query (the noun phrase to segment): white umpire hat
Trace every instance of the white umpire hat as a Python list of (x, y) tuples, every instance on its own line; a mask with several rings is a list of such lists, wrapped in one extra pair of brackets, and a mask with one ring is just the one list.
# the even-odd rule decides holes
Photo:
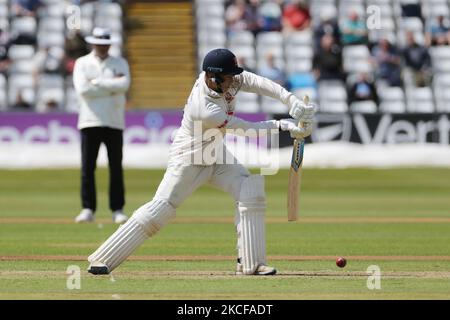
[(105, 28), (103, 28), (96, 27), (93, 31), (92, 35), (85, 38), (85, 41), (90, 44), (97, 45), (110, 45), (114, 44), (114, 42), (111, 38), (111, 34), (109, 30)]

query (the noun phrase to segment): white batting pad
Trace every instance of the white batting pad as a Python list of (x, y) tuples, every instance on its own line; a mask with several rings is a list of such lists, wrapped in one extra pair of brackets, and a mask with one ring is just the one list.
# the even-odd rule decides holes
[(145, 241), (148, 237), (142, 225), (136, 221), (132, 216), (125, 224), (120, 226), (113, 235), (104, 242), (93, 254), (88, 257), (88, 261), (91, 262), (97, 261), (105, 264), (110, 272), (126, 259), (133, 251)]
[(163, 200), (154, 200), (140, 207), (126, 223), (118, 228), (115, 233), (108, 238), (93, 254), (88, 257), (89, 262), (97, 261), (105, 264), (110, 272), (123, 262), (128, 256), (148, 238), (157, 233), (171, 218), (175, 217), (175, 210), (170, 204)]
[(135, 211), (133, 216), (137, 221), (141, 223), (148, 235), (150, 237), (157, 233), (163, 226), (167, 224), (170, 220), (176, 216), (176, 210), (166, 200), (154, 199), (153, 200), (145, 204)]
[(240, 197), (238, 207), (240, 214), (240, 221), (238, 225), (240, 225), (241, 237), (240, 242), (238, 238), (238, 244), (242, 248), (238, 251), (242, 254), (243, 274), (253, 274), (258, 266), (266, 263), (265, 232), (264, 216), (266, 206), (265, 202), (264, 181), (264, 176), (252, 175), (245, 179), (241, 187)]

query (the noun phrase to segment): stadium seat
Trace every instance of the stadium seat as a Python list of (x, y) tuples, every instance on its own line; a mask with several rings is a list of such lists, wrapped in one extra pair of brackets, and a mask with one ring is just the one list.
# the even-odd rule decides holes
[(39, 25), (38, 29), (39, 33), (44, 32), (54, 32), (63, 33), (65, 29), (65, 20), (62, 18), (53, 17), (49, 17), (39, 22)]
[(233, 32), (228, 38), (228, 46), (249, 46), (253, 47), (255, 42), (254, 34), (249, 31), (240, 31), (238, 32)]
[(290, 75), (297, 73), (307, 73), (311, 71), (312, 69), (312, 60), (310, 59), (287, 59), (285, 68), (287, 73)]
[(5, 3), (0, 3), (0, 19), (8, 19), (9, 15), (9, 8), (7, 4)]
[(360, 101), (358, 102), (354, 102), (350, 104), (349, 109), (351, 112), (358, 113), (376, 113), (377, 111), (377, 106), (375, 102), (373, 101)]
[(200, 31), (204, 30), (212, 33), (221, 32), (225, 32), (226, 28), (224, 20), (216, 19), (217, 20), (203, 19), (198, 21), (197, 22), (197, 26)]
[(32, 76), (28, 74), (14, 74), (9, 77), (8, 86), (9, 84), (8, 95), (9, 105), (13, 105), (16, 100), (18, 93), (22, 92), (24, 100), (34, 105), (35, 99), (34, 81)]
[(8, 109), (8, 105), (7, 101), (6, 92), (5, 90), (0, 88), (0, 111), (6, 111)]
[(85, 35), (90, 34), (92, 31), (94, 27), (94, 24), (92, 19), (91, 18), (87, 18), (82, 16), (81, 21), (81, 32)]
[(283, 38), (280, 32), (264, 32), (257, 35), (256, 41), (256, 52), (258, 60), (258, 65), (262, 65), (268, 54), (271, 54), (275, 56), (275, 60), (278, 67), (284, 67), (284, 61)]
[(300, 31), (294, 32), (286, 36), (285, 41), (286, 48), (287, 47), (292, 46), (310, 46), (312, 42), (312, 33), (309, 29), (304, 31)]
[(213, 3), (206, 2), (201, 5), (197, 5), (196, 10), (197, 18), (201, 18), (210, 19), (216, 18), (219, 19), (223, 17), (225, 13), (225, 9), (222, 3)]
[(8, 107), (6, 92), (7, 92), (7, 82), (5, 76), (2, 74), (0, 74), (0, 111), (3, 111), (7, 109)]
[(4, 17), (0, 17), (0, 28), (5, 31), (9, 31), (10, 27), (9, 23), (9, 19)]
[[(42, 89), (38, 91), (37, 95), (37, 99), (36, 110), (38, 112), (61, 111), (64, 101), (64, 90), (61, 88), (45, 88), (47, 89)], [(50, 110), (46, 105), (49, 101), (53, 101), (57, 104), (57, 108), (55, 109)]]
[(64, 47), (65, 42), (65, 38), (63, 33), (59, 32), (39, 32), (37, 36), (38, 46), (39, 48), (54, 47)]
[(34, 67), (35, 64), (34, 64), (33, 60), (29, 60), (25, 59), (23, 60), (17, 60), (12, 63), (9, 67), (8, 70), (9, 74), (29, 74), (33, 71)]
[(39, 87), (43, 89), (54, 88), (63, 88), (65, 84), (64, 82), (64, 78), (62, 75), (56, 74), (42, 74), (41, 76), (40, 74), (38, 81)]
[(450, 13), (448, 5), (445, 0), (437, 2), (433, 1), (429, 1), (428, 5), (426, 6), (424, 1), (424, 3), (423, 8), (427, 8), (424, 13), (425, 17), (429, 20), (435, 19), (438, 16), (443, 15), (443, 16), (448, 18), (450, 15)]
[(6, 88), (7, 82), (6, 77), (2, 74), (0, 72), (0, 90), (1, 90), (5, 88)]
[(122, 32), (123, 25), (122, 24), (122, 20), (120, 19), (112, 19), (111, 17), (107, 16), (97, 16), (94, 21), (94, 25), (97, 27), (101, 27), (110, 29), (111, 32)]
[(421, 88), (412, 88), (407, 91), (408, 100), (407, 109), (408, 112), (431, 113), (435, 111), (433, 99), (433, 94), (431, 88), (427, 87)]
[(382, 101), (380, 105), (380, 111), (384, 113), (404, 113), (406, 109), (405, 103), (402, 101)]
[(32, 59), (35, 53), (35, 49), (34, 46), (30, 45), (13, 45), (9, 48), (8, 52), (8, 56), (12, 61), (19, 60), (27, 60)]
[(59, 1), (55, 1), (51, 3), (50, 3), (43, 7), (39, 8), (38, 12), (38, 16), (40, 20), (41, 21), (46, 20), (45, 19), (53, 17), (54, 18), (63, 18), (65, 11), (65, 6), (64, 2)]
[(217, 48), (221, 47), (225, 47), (225, 44), (227, 40), (226, 37), (225, 33), (217, 33), (213, 34), (205, 30), (203, 30), (198, 32), (197, 37), (199, 45), (200, 46), (206, 45), (209, 46), (217, 47)]
[(381, 87), (377, 84), (377, 93), (381, 100), (380, 107), (380, 111), (387, 113), (404, 113), (406, 110), (405, 99), (403, 90), (399, 87)]
[(98, 4), (96, 12), (97, 12), (97, 16), (103, 16), (118, 20), (120, 21), (123, 15), (122, 9), (120, 5), (118, 3), (110, 2), (100, 2)]
[(338, 81), (320, 81), (318, 90), (319, 98), (319, 104), (321, 111), (328, 112), (348, 112), (347, 97), (347, 93), (345, 87), (343, 83)]
[(82, 4), (81, 4), (80, 8), (81, 10), (81, 14), (83, 18), (87, 18), (92, 19), (95, 13), (95, 3), (93, 2), (87, 2)]
[(283, 44), (283, 37), (281, 33), (279, 32), (263, 32), (258, 34), (256, 38), (257, 42), (256, 41), (257, 46), (280, 46), (280, 48)]
[(311, 60), (313, 59), (314, 53), (313, 48), (309, 45), (295, 45), (290, 46), (286, 46), (286, 56), (287, 60), (293, 59), (291, 60), (301, 59), (306, 60), (304, 59)]
[(420, 18), (414, 17), (408, 17), (406, 18), (399, 18), (399, 19), (398, 23), (399, 29), (406, 31), (412, 31), (416, 33), (420, 33), (423, 32), (423, 24)]
[(344, 47), (343, 52), (343, 67), (346, 72), (352, 73), (356, 73), (371, 72), (372, 70), (372, 66), (370, 62), (370, 53), (368, 47), (363, 45), (355, 45), (353, 46), (348, 46)]
[(12, 20), (11, 27), (11, 32), (21, 34), (35, 34), (37, 29), (37, 26), (36, 19), (32, 17), (20, 17)]

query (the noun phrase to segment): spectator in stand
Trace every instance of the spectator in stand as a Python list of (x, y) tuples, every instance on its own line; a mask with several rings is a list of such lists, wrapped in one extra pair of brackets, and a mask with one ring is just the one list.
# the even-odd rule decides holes
[(450, 45), (450, 28), (448, 22), (443, 15), (437, 17), (437, 20), (433, 23), (431, 23), (426, 34), (426, 42), (427, 46), (431, 46)]
[(342, 66), (342, 53), (340, 47), (336, 44), (332, 35), (327, 34), (322, 37), (320, 47), (316, 52), (313, 58), (313, 69), (316, 77), (318, 81), (327, 80), (345, 80), (345, 75)]
[(12, 111), (24, 112), (33, 111), (31, 104), (24, 100), (23, 93), (24, 92), (20, 91), (17, 94), (16, 99), (14, 103), (11, 107), (12, 107)]
[(9, 36), (4, 30), (0, 28), (0, 74), (3, 74), (7, 72), (10, 62), (8, 56), (8, 51), (10, 43)]
[(295, 31), (300, 31), (309, 28), (311, 23), (311, 18), (308, 5), (307, 7), (305, 0), (293, 0), (292, 3), (286, 5), (283, 10), (282, 23), (284, 32), (289, 33)]
[(341, 32), (341, 41), (342, 45), (368, 45), (368, 32), (365, 21), (359, 15), (357, 11), (352, 10), (349, 14), (347, 19), (343, 22)]
[(351, 85), (348, 91), (348, 102), (350, 106), (354, 102), (369, 101), (373, 101), (378, 105), (379, 101), (375, 86), (372, 80), (367, 73), (363, 73), (358, 76), (356, 81)]
[(18, 16), (32, 16), (32, 17), (36, 16), (37, 10), (43, 5), (41, 1), (39, 0), (12, 0), (12, 11), (13, 15)]
[(262, 76), (267, 78), (275, 82), (284, 87), (286, 86), (286, 76), (284, 72), (279, 68), (275, 65), (275, 57), (272, 53), (268, 53), (270, 54), (267, 54), (265, 63), (263, 67), (261, 67), (258, 73)]
[(282, 31), (282, 25), (281, 21), (282, 13), (280, 4), (276, 2), (265, 2), (261, 4), (259, 9), (260, 25), (261, 31), (265, 32), (276, 31)]
[(247, 25), (246, 18), (249, 14), (249, 9), (245, 0), (235, 0), (226, 8), (225, 15), (225, 19), (228, 33), (239, 31), (247, 30)]
[(336, 43), (340, 45), (340, 32), (337, 17), (336, 9), (327, 8), (322, 10), (320, 14), (321, 21), (319, 25), (317, 25), (314, 31), (314, 39), (315, 51), (320, 47), (320, 41), (324, 35), (328, 34), (333, 36)]
[(416, 86), (421, 87), (430, 85), (431, 81), (432, 72), (431, 71), (431, 58), (427, 48), (417, 43), (415, 39), (414, 33), (410, 31), (406, 35), (407, 44), (403, 51), (403, 55), (405, 64), (413, 73)]
[(65, 40), (65, 44), (64, 49), (65, 53), (64, 62), (64, 66), (65, 72), (69, 75), (73, 73), (73, 70), (76, 59), (89, 53), (89, 49), (80, 30), (75, 30), (69, 32)]
[(261, 31), (262, 21), (262, 17), (261, 17), (259, 12), (260, 8), (261, 5), (260, 0), (249, 0), (249, 4), (247, 5), (247, 9), (244, 15), (244, 18), (246, 26), (246, 30), (250, 31), (251, 32), (255, 35), (259, 32)]
[(387, 82), (389, 86), (401, 86), (401, 68), (400, 64), (401, 60), (400, 56), (396, 48), (390, 44), (390, 42), (386, 39), (381, 39), (377, 45), (372, 48), (373, 61), (375, 65), (377, 79), (381, 79)]

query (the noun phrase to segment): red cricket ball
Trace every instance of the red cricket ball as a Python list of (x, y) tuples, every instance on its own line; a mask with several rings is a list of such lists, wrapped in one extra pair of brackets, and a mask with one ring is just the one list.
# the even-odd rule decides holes
[(341, 257), (338, 257), (336, 260), (336, 265), (341, 268), (345, 267), (347, 262), (345, 258)]

